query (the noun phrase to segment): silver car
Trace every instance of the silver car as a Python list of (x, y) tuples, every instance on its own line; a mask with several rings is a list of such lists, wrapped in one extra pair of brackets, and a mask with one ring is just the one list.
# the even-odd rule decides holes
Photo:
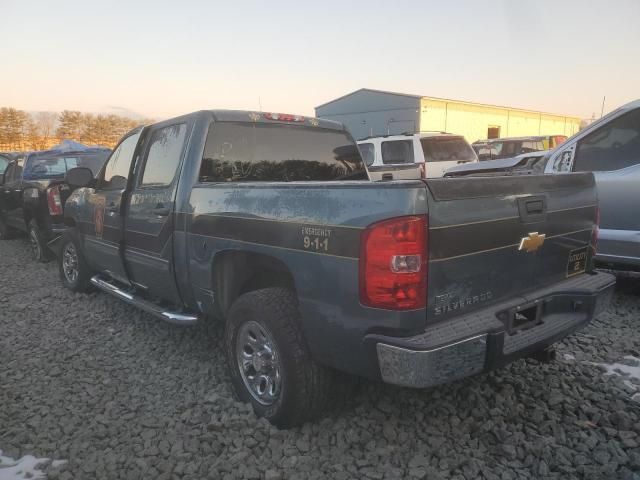
[(549, 159), (545, 167), (545, 173), (561, 173), (571, 171), (593, 171), (596, 180), (600, 209), (600, 233), (596, 261), (615, 268), (640, 270), (640, 168), (640, 100), (636, 100), (617, 109), (587, 127), (550, 152)]
[(492, 160), (473, 165), (463, 165), (447, 170), (445, 177), (469, 175), (499, 175), (508, 172), (557, 174), (580, 171), (590, 171), (594, 173), (597, 186), (600, 211), (600, 230), (596, 261), (611, 268), (640, 271), (640, 100), (636, 100), (617, 109), (582, 130), (554, 149), (546, 152), (527, 153), (510, 159)]

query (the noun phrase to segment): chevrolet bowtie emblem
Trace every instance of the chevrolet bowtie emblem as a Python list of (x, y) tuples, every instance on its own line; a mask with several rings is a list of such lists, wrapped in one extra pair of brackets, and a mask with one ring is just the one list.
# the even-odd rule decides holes
[(522, 251), (531, 252), (536, 251), (544, 243), (546, 236), (545, 234), (538, 234), (538, 232), (533, 232), (528, 234), (528, 236), (521, 239), (520, 244), (518, 250)]

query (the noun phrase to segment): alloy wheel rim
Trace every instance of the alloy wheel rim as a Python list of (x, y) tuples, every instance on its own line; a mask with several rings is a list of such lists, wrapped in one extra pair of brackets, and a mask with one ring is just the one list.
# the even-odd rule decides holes
[(79, 274), (78, 269), (78, 258), (77, 253), (75, 247), (72, 243), (68, 243), (64, 248), (62, 256), (62, 263), (64, 275), (68, 282), (73, 283), (75, 282)]
[(254, 399), (262, 405), (271, 405), (277, 401), (281, 392), (282, 384), (280, 358), (273, 338), (269, 331), (261, 324), (252, 320), (243, 324), (239, 330), (236, 341), (236, 353), (237, 365), (242, 379), (245, 386)]

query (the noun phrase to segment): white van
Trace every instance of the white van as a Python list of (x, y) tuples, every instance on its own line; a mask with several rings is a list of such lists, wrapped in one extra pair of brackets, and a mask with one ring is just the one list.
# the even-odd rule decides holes
[(449, 168), (460, 164), (478, 161), (477, 155), (463, 136), (439, 132), (423, 132), (421, 133), (386, 136), (370, 137), (357, 142), (372, 181), (400, 179), (412, 179), (442, 177), (445, 171)]

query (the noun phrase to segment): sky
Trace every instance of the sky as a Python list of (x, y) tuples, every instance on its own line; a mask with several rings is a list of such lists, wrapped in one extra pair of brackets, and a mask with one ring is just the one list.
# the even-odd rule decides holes
[(113, 0), (97, 2), (89, 0), (0, 0), (3, 39), (0, 43), (0, 105), (32, 111), (75, 110), (162, 119), (200, 109), (219, 108), (254, 109), (313, 115), (314, 107), (362, 87), (531, 109), (582, 117), (599, 116), (604, 95), (606, 112), (640, 96), (640, 0), (535, 0), (344, 1), (156, 0)]

